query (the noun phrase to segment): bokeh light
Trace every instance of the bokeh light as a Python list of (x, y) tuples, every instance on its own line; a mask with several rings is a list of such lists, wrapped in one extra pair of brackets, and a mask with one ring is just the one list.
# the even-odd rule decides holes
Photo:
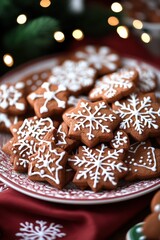
[(50, 6), (51, 5), (51, 1), (49, 0), (41, 0), (40, 2), (40, 6), (46, 8)]
[(129, 34), (129, 31), (127, 27), (125, 26), (118, 26), (117, 28), (117, 32), (120, 37), (125, 39), (128, 38)]
[(132, 23), (134, 28), (138, 29), (142, 29), (143, 28), (143, 24), (140, 20), (136, 19), (132, 21), (134, 22)]
[(84, 36), (83, 32), (79, 29), (75, 29), (72, 33), (73, 38), (75, 38), (77, 40), (81, 40), (85, 37)]
[(142, 33), (141, 38), (142, 41), (146, 43), (149, 43), (151, 40), (151, 38), (149, 34), (147, 33)]
[(120, 23), (119, 22), (118, 18), (114, 16), (110, 16), (108, 19), (108, 24), (112, 26), (116, 26)]
[(3, 56), (3, 60), (6, 66), (11, 67), (13, 66), (14, 62), (13, 58), (10, 54), (6, 54)]
[(54, 36), (54, 39), (58, 42), (63, 42), (65, 40), (65, 36), (63, 32), (59, 31), (56, 31), (53, 36)]
[(120, 4), (121, 3), (116, 2), (112, 3), (111, 7), (112, 11), (117, 13), (122, 11), (123, 9), (122, 5)]
[(27, 16), (24, 14), (22, 14), (18, 16), (17, 19), (17, 23), (20, 24), (24, 24), (27, 20)]

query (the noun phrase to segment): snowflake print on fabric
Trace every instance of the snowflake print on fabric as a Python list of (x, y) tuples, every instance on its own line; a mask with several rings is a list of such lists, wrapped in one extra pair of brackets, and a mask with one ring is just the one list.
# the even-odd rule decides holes
[(128, 137), (127, 133), (123, 132), (125, 131), (119, 130), (115, 132), (114, 135), (114, 136), (110, 143), (111, 147), (115, 149), (123, 149), (128, 150), (128, 149), (130, 145), (129, 137)]
[(25, 113), (26, 109), (26, 101), (24, 97), (23, 98), (24, 88), (25, 84), (21, 82), (17, 82), (15, 85), (5, 84), (0, 85), (0, 111), (4, 113), (13, 114), (17, 114), (19, 115)]
[(124, 156), (124, 152), (123, 149), (118, 150), (114, 149), (109, 149), (107, 145), (102, 144), (94, 148), (91, 149), (85, 146), (79, 147), (79, 150), (77, 155), (71, 157), (68, 161), (70, 166), (76, 171), (76, 174), (73, 180), (74, 183), (78, 186), (82, 188), (86, 188), (88, 186), (95, 192), (100, 190), (101, 189), (114, 189), (117, 185), (119, 179), (125, 176), (127, 172), (127, 168), (122, 161)]
[(104, 76), (96, 82), (95, 87), (91, 90), (89, 94), (89, 98), (94, 101), (104, 99), (102, 100), (106, 100), (108, 102), (115, 102), (113, 101), (118, 100), (121, 98), (130, 94), (135, 90), (135, 86), (134, 82), (137, 77), (137, 72), (134, 70), (125, 69), (121, 69), (121, 70), (116, 72), (109, 75), (106, 75)]
[(122, 120), (120, 124), (120, 129), (122, 129), (129, 134), (138, 141), (142, 141), (146, 139), (150, 136), (154, 136), (159, 134), (160, 128), (160, 106), (156, 101), (154, 94), (141, 94), (139, 95), (135, 93), (130, 95), (127, 99), (119, 101), (117, 101), (111, 106), (113, 106), (113, 110), (119, 115)]
[(68, 93), (67, 92), (65, 86), (61, 85), (57, 86), (58, 85), (54, 85), (48, 82), (44, 82), (40, 88), (39, 88), (34, 92), (30, 94), (27, 98), (29, 102), (34, 109), (37, 116), (40, 117), (47, 117), (54, 114), (52, 113), (62, 113), (64, 110), (66, 106), (67, 98)]
[(126, 177), (127, 180), (136, 180), (149, 179), (151, 178), (160, 176), (160, 166), (159, 162), (160, 158), (160, 150), (153, 147), (152, 148), (151, 144), (149, 140), (145, 142), (137, 142), (131, 145), (129, 150), (128, 151), (126, 156), (125, 157), (125, 161), (124, 161), (128, 168), (128, 173)]
[(58, 238), (62, 238), (66, 236), (67, 235), (60, 230), (64, 227), (63, 226), (59, 224), (51, 223), (49, 224), (45, 221), (36, 220), (34, 224), (30, 222), (19, 223), (21, 224), (20, 225), (19, 232), (15, 234), (17, 238), (18, 237), (22, 240), (54, 240)]
[(119, 55), (114, 52), (109, 48), (105, 46), (97, 47), (90, 45), (83, 48), (75, 53), (75, 57), (78, 59), (84, 60), (88, 62), (90, 66), (94, 67), (98, 72), (100, 75), (115, 71), (120, 65), (120, 59)]
[(88, 63), (84, 61), (82, 61), (76, 62), (67, 60), (67, 61), (64, 62), (63, 65), (53, 68), (52, 73), (48, 81), (53, 84), (58, 85), (63, 84), (72, 95), (76, 95), (89, 89), (93, 86), (96, 75), (96, 71), (93, 68), (89, 67)]
[(113, 111), (109, 109), (108, 105), (103, 101), (92, 103), (88, 101), (84, 100), (80, 100), (77, 105), (77, 106), (69, 110), (65, 113), (64, 112), (63, 118), (66, 123), (69, 127), (69, 136), (75, 139), (80, 140), (85, 144), (90, 147), (92, 147), (102, 141), (109, 141), (113, 138), (113, 134), (112, 131), (116, 128), (119, 123), (120, 119), (119, 118)]
[(29, 165), (28, 174), (29, 178), (34, 181), (46, 181), (51, 184), (51, 185), (60, 189), (64, 186), (65, 183), (64, 178), (65, 170), (67, 159), (67, 153), (60, 148), (55, 148), (55, 146), (47, 144), (44, 145), (40, 147), (39, 147), (36, 153), (30, 157), (30, 161)]

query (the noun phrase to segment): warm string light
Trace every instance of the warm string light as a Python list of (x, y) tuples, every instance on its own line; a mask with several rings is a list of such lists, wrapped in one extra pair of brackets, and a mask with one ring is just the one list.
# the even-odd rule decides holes
[(134, 20), (133, 20), (132, 24), (134, 28), (138, 29), (142, 29), (143, 28), (143, 24), (140, 20), (136, 19)]
[(85, 37), (84, 36), (83, 32), (79, 29), (75, 29), (72, 33), (73, 38), (75, 38), (77, 40), (81, 40)]
[(145, 43), (149, 43), (151, 40), (151, 38), (149, 34), (147, 33), (142, 33), (141, 38), (141, 40)]
[(44, 8), (46, 8), (50, 6), (51, 5), (51, 1), (49, 0), (41, 0), (40, 2), (40, 6)]
[(107, 21), (108, 21), (108, 24), (112, 26), (116, 26), (120, 23), (119, 22), (118, 18), (114, 16), (110, 16)]
[(118, 13), (122, 11), (123, 9), (122, 5), (120, 3), (116, 2), (112, 3), (111, 7), (112, 11)]
[(53, 35), (54, 39), (58, 42), (63, 42), (65, 40), (65, 36), (64, 33), (60, 31), (56, 31)]
[(129, 29), (125, 26), (118, 26), (117, 28), (117, 32), (120, 37), (125, 39), (128, 38), (129, 34)]
[(25, 14), (21, 14), (16, 18), (18, 19), (16, 19), (18, 24), (24, 24), (27, 20), (27, 16)]
[(14, 63), (13, 57), (9, 54), (5, 54), (3, 57), (3, 60), (4, 62), (7, 67), (12, 67)]

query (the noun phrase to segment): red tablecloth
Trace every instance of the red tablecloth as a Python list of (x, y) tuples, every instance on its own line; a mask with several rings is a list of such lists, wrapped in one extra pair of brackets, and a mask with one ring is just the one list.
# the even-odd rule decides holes
[[(141, 197), (134, 199), (122, 202), (103, 205), (90, 205), (86, 206), (82, 205), (66, 205), (51, 203), (39, 200), (26, 196), (11, 189), (4, 189), (1, 186), (0, 199), (0, 240), (20, 239), (33, 240), (39, 239), (44, 240), (57, 239), (61, 238), (67, 240), (82, 240), (80, 239), (89, 240), (103, 240), (111, 239), (112, 234), (118, 232), (126, 224), (144, 209), (149, 206), (150, 201), (154, 193), (147, 194)], [(160, 58), (155, 58), (144, 49), (139, 42), (133, 38), (123, 40), (116, 36), (110, 36), (101, 40), (101, 44), (108, 45), (123, 54), (137, 57), (150, 62), (160, 67)], [(88, 43), (91, 41), (86, 39), (83, 43)], [(100, 40), (92, 40), (91, 43), (97, 42)], [(76, 43), (72, 45), (76, 48)]]

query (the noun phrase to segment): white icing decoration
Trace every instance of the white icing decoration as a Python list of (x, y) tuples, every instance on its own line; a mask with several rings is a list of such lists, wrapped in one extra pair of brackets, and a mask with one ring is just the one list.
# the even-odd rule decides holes
[(119, 148), (119, 147), (123, 148), (123, 147), (128, 141), (128, 140), (127, 136), (123, 136), (123, 132), (119, 131), (117, 131), (115, 136), (114, 137), (111, 141), (111, 142), (114, 147), (115, 148)]
[(116, 96), (117, 93), (119, 93), (119, 89), (121, 89), (121, 93), (122, 92), (133, 87), (134, 85), (134, 83), (130, 80), (134, 75), (135, 74), (134, 71), (131, 71), (123, 69), (124, 70), (108, 75), (110, 76), (105, 76), (100, 79), (102, 80), (97, 81), (94, 89), (91, 91), (90, 96), (91, 97), (93, 98), (98, 96), (102, 94), (108, 99), (113, 97)]
[(65, 101), (60, 100), (56, 95), (61, 92), (66, 91), (66, 88), (62, 85), (57, 86), (57, 90), (53, 91), (50, 91), (50, 88), (52, 84), (48, 82), (44, 82), (41, 87), (41, 88), (45, 89), (45, 92), (40, 94), (32, 93), (29, 95), (29, 97), (32, 101), (33, 100), (40, 98), (44, 98), (45, 101), (43, 105), (40, 109), (40, 113), (42, 114), (43, 113), (48, 112), (48, 110), (47, 105), (49, 101), (53, 100), (57, 102), (58, 107), (63, 108), (65, 108), (66, 104)]
[[(155, 153), (155, 148), (154, 148), (150, 146), (148, 147), (146, 146), (146, 142), (139, 142), (141, 143), (137, 142), (139, 143), (135, 143), (131, 145), (129, 150), (128, 151), (127, 159), (127, 163), (136, 167), (145, 168), (151, 171), (155, 172), (157, 169), (157, 165)], [(131, 159), (133, 160), (130, 163), (129, 158), (130, 154), (133, 154), (134, 152), (134, 156), (136, 156), (136, 152), (138, 151), (141, 146), (143, 146), (143, 148), (146, 152), (147, 150), (147, 156), (149, 160), (153, 160), (151, 161), (152, 165), (148, 164), (147, 166), (146, 161), (147, 159), (143, 157), (143, 153), (144, 153), (142, 150), (142, 155), (140, 157), (141, 160), (136, 160), (136, 157)], [(138, 162), (140, 163), (137, 163)]]
[(143, 231), (142, 227), (138, 227), (137, 229), (136, 227), (136, 232), (139, 233), (141, 233)]
[(101, 110), (104, 109), (108, 108), (105, 102), (97, 102), (97, 105), (94, 106), (94, 110), (91, 106), (90, 107), (88, 102), (84, 102), (82, 101), (80, 105), (80, 111), (79, 109), (78, 113), (70, 112), (72, 113), (66, 113), (66, 116), (72, 119), (78, 120), (77, 121), (76, 125), (75, 123), (74, 131), (80, 130), (84, 128), (88, 128), (88, 133), (87, 131), (86, 135), (88, 138), (88, 140), (92, 140), (95, 137), (93, 133), (94, 130), (101, 130), (102, 133), (107, 133), (111, 132), (110, 127), (109, 129), (108, 125), (104, 125), (108, 122), (114, 122), (112, 121), (116, 120), (116, 116), (112, 114), (112, 111), (110, 111), (110, 114), (103, 113), (102, 115)]
[(118, 101), (115, 102), (115, 106), (119, 106), (119, 109), (115, 111), (122, 119), (122, 121), (120, 124), (120, 128), (123, 129), (127, 129), (132, 127), (136, 130), (138, 134), (143, 134), (145, 127), (151, 128), (158, 129), (159, 127), (156, 121), (156, 117), (160, 117), (160, 109), (159, 107), (158, 111), (154, 111), (152, 104), (152, 100), (151, 97), (146, 95), (140, 100), (137, 94), (132, 94), (127, 98), (127, 102), (122, 102), (122, 103)]
[(0, 107), (4, 109), (8, 109), (7, 108), (12, 106), (19, 110), (23, 110), (25, 109), (25, 105), (24, 103), (20, 103), (18, 102), (23, 96), (19, 89), (21, 89), (23, 84), (19, 82), (20, 83), (15, 84), (15, 86), (11, 85), (12, 86), (8, 86), (5, 84), (0, 85)]
[(58, 139), (58, 141), (56, 145), (63, 145), (67, 144), (66, 140), (66, 136), (67, 136), (65, 132), (63, 131), (62, 130), (62, 125), (60, 125), (57, 131), (57, 135), (58, 133), (60, 135), (60, 139)]
[(79, 100), (82, 99), (88, 100), (89, 99), (85, 96), (81, 95), (77, 97), (76, 97), (72, 95), (68, 98), (67, 104), (70, 105), (76, 106)]
[[(42, 178), (49, 179), (58, 184), (60, 183), (59, 175), (59, 171), (63, 169), (63, 165), (60, 165), (63, 158), (65, 154), (65, 151), (64, 151), (60, 153), (57, 152), (56, 148), (52, 149), (51, 143), (50, 145), (45, 145), (41, 147), (37, 150), (37, 154), (38, 155), (34, 156), (34, 161), (36, 161), (36, 168), (38, 168), (38, 171), (36, 171), (32, 168), (34, 168), (34, 164), (30, 163), (30, 165), (28, 173), (29, 176), (33, 176), (38, 175)], [(52, 167), (53, 163), (55, 167), (54, 168)], [(45, 152), (47, 149), (47, 153)], [(49, 175), (48, 173), (49, 171)], [(41, 171), (42, 170), (44, 171)]]
[(158, 205), (157, 203), (154, 207), (154, 211), (156, 212), (160, 212), (160, 202)]
[(13, 115), (13, 120), (11, 120), (7, 114), (1, 113), (0, 114), (0, 123), (4, 123), (5, 127), (9, 128), (12, 124), (16, 124), (18, 121), (18, 117), (14, 116)]
[(34, 119), (25, 119), (20, 127), (17, 131), (16, 134), (21, 138), (27, 138), (29, 136), (34, 138), (39, 141), (41, 141), (48, 132), (54, 129), (53, 122), (50, 118), (42, 118), (38, 119), (36, 116)]
[(63, 62), (63, 65), (59, 66), (56, 67), (52, 69), (52, 74), (49, 78), (48, 81), (53, 84), (58, 85), (63, 84), (67, 89), (71, 91), (76, 92), (80, 90), (85, 87), (87, 87), (93, 85), (94, 81), (95, 74), (96, 72), (93, 68), (89, 67), (88, 63), (84, 61), (75, 62), (73, 61), (68, 61), (70, 60)]
[(110, 49), (109, 48), (104, 46), (100, 47), (99, 47), (98, 51), (94, 46), (87, 46), (85, 49), (85, 51), (80, 51), (76, 52), (75, 56), (80, 59), (84, 59), (85, 60), (90, 64), (91, 64), (98, 70), (99, 70), (104, 66), (110, 70), (114, 70), (117, 69), (117, 65), (116, 61), (120, 60), (119, 59), (119, 56), (116, 54), (112, 53)]
[(127, 171), (127, 167), (124, 167), (123, 162), (119, 161), (119, 160), (123, 155), (123, 151), (122, 149), (118, 150), (114, 149), (115, 150), (108, 149), (108, 147), (101, 143), (100, 148), (96, 148), (95, 150), (89, 148), (85, 146), (82, 146), (82, 157), (75, 155), (75, 157), (69, 159), (68, 161), (74, 163), (74, 167), (75, 166), (80, 169), (77, 174), (76, 177), (77, 180), (82, 179), (87, 179), (88, 176), (91, 181), (92, 181), (93, 187), (94, 188), (96, 188), (101, 179), (104, 182), (109, 181), (112, 185), (116, 186), (117, 185), (116, 178), (114, 171), (115, 170), (122, 174), (123, 171)]
[(45, 221), (41, 221), (37, 220), (36, 219), (35, 224), (25, 221), (24, 223), (20, 223), (20, 225), (19, 232), (15, 234), (19, 239), (19, 236), (21, 240), (54, 240), (58, 238), (62, 238), (66, 236), (66, 234), (62, 232), (61, 233), (61, 228), (63, 228), (63, 226), (59, 224), (51, 223), (49, 224)]

